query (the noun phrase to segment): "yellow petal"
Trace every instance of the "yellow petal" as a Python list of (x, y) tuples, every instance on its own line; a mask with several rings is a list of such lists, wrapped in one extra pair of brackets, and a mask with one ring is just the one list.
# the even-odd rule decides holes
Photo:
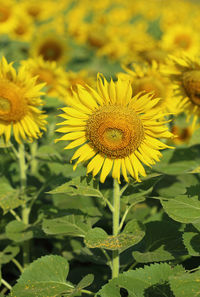
[(104, 182), (107, 176), (110, 172), (112, 168), (113, 164), (113, 159), (106, 158), (105, 160), (101, 171), (100, 180), (101, 183), (105, 183)]

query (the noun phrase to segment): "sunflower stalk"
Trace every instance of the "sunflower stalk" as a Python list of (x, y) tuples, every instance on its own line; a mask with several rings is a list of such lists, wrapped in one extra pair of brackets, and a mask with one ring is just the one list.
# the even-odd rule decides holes
[[(120, 210), (120, 187), (118, 181), (115, 179), (114, 178), (113, 185), (113, 236), (117, 236), (119, 231)], [(112, 278), (118, 277), (119, 273), (120, 263), (119, 252), (118, 250), (114, 250), (112, 254)]]
[[(26, 194), (25, 193), (27, 181), (26, 170), (27, 169), (25, 157), (25, 148), (23, 143), (22, 142), (19, 146), (19, 161), (20, 173), (21, 191), (22, 195)], [(29, 241), (24, 241), (23, 244), (22, 248), (23, 250), (23, 262), (24, 266), (27, 266), (29, 262), (30, 254), (30, 246)], [(22, 220), (25, 225), (28, 225), (29, 223), (29, 219), (30, 209), (26, 202), (22, 207)]]
[(34, 142), (30, 144), (31, 159), (30, 166), (30, 171), (32, 175), (35, 175), (37, 171), (38, 162), (36, 158), (37, 148), (38, 148), (38, 144), (35, 140)]

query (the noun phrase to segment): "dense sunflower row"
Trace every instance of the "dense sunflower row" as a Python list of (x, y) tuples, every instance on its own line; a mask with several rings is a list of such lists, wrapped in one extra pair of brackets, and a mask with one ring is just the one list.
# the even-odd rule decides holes
[[(7, 143), (14, 138), (18, 143), (38, 139), (47, 128), (45, 108), (45, 97), (56, 98), (63, 112), (60, 116), (64, 119), (57, 131), (65, 134), (58, 140), (69, 141), (65, 149), (76, 149), (71, 160), (77, 160), (74, 167), (83, 162), (87, 161), (87, 173), (92, 172), (94, 177), (100, 172), (100, 181), (104, 182), (109, 173), (120, 182), (121, 174), (128, 183), (129, 175), (138, 181), (146, 174), (144, 165), (151, 167), (162, 156), (160, 150), (170, 147), (169, 141), (164, 143), (159, 139), (174, 139), (174, 143), (182, 142), (182, 138), (188, 139), (197, 127), (200, 114), (200, 59), (198, 55), (200, 44), (198, 14), (199, 4), (186, 1), (152, 1), (145, 6), (145, 1), (115, 1), (109, 0), (99, 1), (45, 0), (41, 2), (26, 0), (18, 1), (0, 1), (0, 43), (2, 44), (0, 70), (0, 134)], [(120, 71), (116, 72), (114, 77), (107, 81), (103, 75), (97, 74), (102, 63), (118, 63)], [(16, 42), (21, 44), (23, 59), (16, 58), (18, 70), (11, 64), (8, 48)], [(85, 68), (81, 66), (79, 51), (91, 53), (95, 59)], [(187, 121), (183, 127), (177, 127), (174, 123), (181, 113), (187, 115)], [(73, 71), (73, 61), (77, 63), (79, 71)], [(173, 116), (175, 120), (169, 123)]]

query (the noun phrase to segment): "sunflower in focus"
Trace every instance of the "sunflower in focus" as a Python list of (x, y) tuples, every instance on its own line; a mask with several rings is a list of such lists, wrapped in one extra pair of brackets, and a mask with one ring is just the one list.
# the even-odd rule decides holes
[(187, 56), (180, 57), (170, 56), (172, 65), (169, 63), (168, 67), (165, 71), (171, 80), (174, 90), (174, 94), (176, 98), (177, 102), (178, 109), (185, 112), (188, 116), (188, 120), (193, 116), (193, 126), (197, 120), (200, 116), (200, 63), (198, 59), (194, 57), (191, 58)]
[(20, 69), (17, 74), (16, 71), (12, 65), (12, 63), (8, 64), (4, 57), (0, 62), (0, 136), (4, 135), (6, 143), (10, 140), (11, 136), (11, 130), (13, 130), (13, 134), (16, 141), (20, 144), (22, 140), (32, 141), (34, 138), (36, 139), (42, 135), (41, 130), (46, 130), (45, 126), (46, 124), (45, 116), (43, 112), (38, 108), (43, 105), (42, 101), (40, 97), (43, 93), (40, 91), (43, 86), (42, 84), (36, 84), (36, 79), (29, 76), (27, 72), (23, 69)]
[(148, 92), (153, 92), (152, 98), (159, 98), (161, 99), (154, 108), (162, 108), (163, 111), (174, 112), (175, 106), (171, 106), (173, 105), (168, 103), (171, 97), (172, 90), (171, 85), (169, 80), (161, 74), (161, 67), (154, 60), (151, 65), (147, 64), (148, 63), (143, 64), (139, 64), (133, 63), (132, 65), (132, 69), (124, 66), (124, 70), (128, 73), (119, 73), (118, 76), (123, 80), (127, 79), (131, 81), (132, 88), (133, 92), (133, 95), (137, 95), (138, 93), (143, 91)]
[(97, 91), (88, 86), (89, 90), (80, 85), (77, 85), (77, 91), (73, 92), (73, 96), (68, 98), (68, 107), (62, 108), (63, 114), (59, 115), (66, 121), (57, 124), (63, 126), (56, 131), (65, 135), (55, 141), (71, 141), (64, 149), (72, 149), (78, 147), (71, 160), (77, 159), (73, 169), (80, 163), (84, 161), (89, 161), (87, 168), (87, 173), (92, 172), (94, 178), (101, 170), (100, 177), (100, 182), (104, 182), (109, 173), (112, 171), (112, 177), (120, 182), (120, 177), (121, 173), (126, 181), (129, 181), (128, 177), (129, 173), (136, 181), (140, 181), (139, 176), (147, 176), (142, 163), (150, 167), (162, 156), (159, 150), (169, 147), (156, 138), (171, 138), (172, 134), (164, 124), (163, 114), (159, 112), (153, 107), (158, 104), (160, 99), (152, 97), (151, 93), (142, 94), (140, 93), (133, 97), (130, 81), (118, 79), (115, 83), (111, 80), (109, 84), (105, 78), (99, 75), (97, 81)]
[(30, 59), (22, 61), (21, 62), (22, 67), (24, 67), (33, 77), (37, 76), (37, 83), (46, 83), (47, 92), (48, 96), (54, 96), (52, 97), (58, 96), (58, 98), (60, 94), (59, 89), (61, 86), (65, 84), (66, 78), (66, 73), (62, 67), (57, 65), (56, 62), (52, 61), (44, 61), (41, 57), (37, 57), (34, 59)]
[(35, 38), (30, 46), (30, 56), (34, 58), (40, 56), (46, 61), (55, 61), (55, 62), (60, 64), (64, 64), (68, 58), (67, 54), (69, 53), (69, 50), (67, 46), (66, 40), (55, 32), (48, 32), (48, 33), (41, 30), (38, 34), (38, 38)]

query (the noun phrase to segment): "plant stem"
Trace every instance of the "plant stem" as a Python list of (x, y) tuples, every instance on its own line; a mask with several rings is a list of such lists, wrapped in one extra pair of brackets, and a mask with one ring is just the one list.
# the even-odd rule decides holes
[(12, 261), (14, 263), (21, 273), (23, 272), (23, 268), (19, 262), (14, 258), (10, 261)]
[(30, 168), (30, 170), (32, 175), (35, 175), (36, 171), (37, 173), (37, 168), (38, 162), (36, 158), (37, 148), (38, 148), (38, 144), (36, 141), (30, 144), (31, 157)]
[(95, 293), (92, 292), (87, 290), (82, 289), (81, 292), (82, 293), (88, 294), (89, 295), (93, 295), (94, 297)]
[[(26, 170), (25, 151), (24, 145), (22, 142), (19, 146), (19, 162), (20, 172), (21, 190), (22, 194), (24, 195), (26, 187), (27, 178), (26, 177)], [(29, 241), (24, 241), (23, 244), (22, 248), (23, 250), (23, 262), (24, 266), (27, 266), (29, 262), (30, 248), (30, 246)], [(28, 204), (24, 204), (22, 207), (22, 220), (25, 225), (28, 225), (29, 223), (29, 218), (30, 208), (26, 205)]]
[(12, 290), (12, 288), (10, 284), (2, 278), (1, 281), (1, 282), (7, 289)]
[[(113, 236), (117, 236), (119, 231), (119, 227), (120, 211), (120, 187), (118, 182), (115, 178), (114, 180), (113, 189)], [(119, 273), (119, 268), (120, 264), (119, 257), (119, 252), (118, 250), (114, 250), (113, 253), (112, 264), (113, 262), (112, 269), (112, 278), (118, 277)]]

